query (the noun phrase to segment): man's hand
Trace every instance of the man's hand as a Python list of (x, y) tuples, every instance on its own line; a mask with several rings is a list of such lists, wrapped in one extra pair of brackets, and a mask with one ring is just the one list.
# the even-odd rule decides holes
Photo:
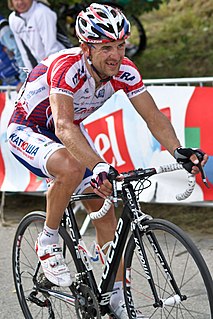
[(98, 162), (93, 169), (93, 175), (91, 179), (91, 185), (93, 188), (95, 193), (103, 198), (105, 198), (111, 195), (112, 191), (112, 185), (108, 179), (108, 174), (110, 169), (112, 169), (116, 172), (115, 173), (117, 177), (119, 174), (113, 167), (108, 164), (104, 162)]
[(204, 166), (208, 159), (208, 155), (203, 152), (202, 150), (198, 149), (184, 148), (180, 147), (174, 150), (174, 156), (178, 163), (182, 164), (183, 166), (189, 173), (196, 174), (200, 172), (200, 170), (202, 174), (202, 167)]

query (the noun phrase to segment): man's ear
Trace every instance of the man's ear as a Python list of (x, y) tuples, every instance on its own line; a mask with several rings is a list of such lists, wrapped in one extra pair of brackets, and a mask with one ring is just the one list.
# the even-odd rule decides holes
[(82, 44), (81, 42), (81, 46), (82, 50), (86, 57), (89, 57), (90, 55), (90, 49), (88, 45), (88, 44), (83, 42)]

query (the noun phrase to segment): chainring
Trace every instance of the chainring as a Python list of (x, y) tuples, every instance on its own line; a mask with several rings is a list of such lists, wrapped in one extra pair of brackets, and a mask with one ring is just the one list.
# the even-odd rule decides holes
[(94, 293), (90, 287), (84, 284), (80, 284), (77, 289), (77, 294), (75, 304), (76, 311), (77, 317), (79, 319), (92, 319), (94, 318), (101, 319), (101, 316), (99, 304), (97, 298)]

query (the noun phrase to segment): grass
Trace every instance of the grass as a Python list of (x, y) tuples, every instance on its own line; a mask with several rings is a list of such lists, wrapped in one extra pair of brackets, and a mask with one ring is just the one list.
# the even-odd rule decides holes
[(141, 19), (147, 34), (148, 42), (146, 50), (134, 59), (137, 65), (142, 72), (144, 78), (159, 78), (192, 77), (213, 76), (213, 25), (212, 21), (213, 15), (213, 0), (171, 0), (168, 4), (165, 2), (161, 5), (159, 10), (154, 10), (148, 13), (142, 14)]
[(148, 213), (152, 215), (153, 217), (166, 219), (172, 222), (188, 232), (194, 232), (205, 235), (213, 235), (213, 207), (203, 207), (183, 205), (161, 204), (156, 204), (144, 203), (143, 206), (143, 210)]

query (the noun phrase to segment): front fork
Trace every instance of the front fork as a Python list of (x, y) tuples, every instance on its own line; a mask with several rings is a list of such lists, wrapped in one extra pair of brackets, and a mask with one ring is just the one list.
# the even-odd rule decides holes
[[(133, 235), (136, 248), (138, 252), (141, 264), (144, 270), (145, 275), (151, 289), (154, 298), (154, 302), (153, 306), (156, 308), (159, 307), (163, 307), (166, 305), (176, 304), (186, 299), (186, 296), (182, 295), (178, 287), (170, 268), (159, 244), (154, 232), (149, 230), (149, 225), (144, 223), (144, 220), (150, 219), (151, 217), (145, 214), (140, 210), (140, 206), (135, 195), (132, 185), (126, 184), (123, 188), (123, 195), (129, 209), (130, 219), (132, 220), (131, 224), (131, 228)], [(154, 253), (158, 258), (167, 278), (169, 278), (170, 283), (174, 290), (174, 296), (165, 300), (159, 298), (154, 281), (142, 238), (147, 235), (147, 238), (154, 251)], [(130, 292), (130, 299), (132, 300)]]
[[(153, 232), (146, 229), (141, 231), (140, 225), (135, 227), (133, 231), (134, 240), (135, 242), (136, 248), (138, 252), (141, 264), (144, 270), (146, 278), (149, 284), (155, 301), (153, 307), (157, 308), (159, 307), (170, 306), (182, 303), (180, 302), (187, 299), (186, 295), (182, 295), (179, 289), (166, 259), (155, 235)], [(170, 283), (174, 290), (175, 295), (165, 299), (160, 299), (157, 292), (152, 273), (146, 253), (143, 242), (142, 237), (146, 235), (149, 242), (153, 249), (154, 253), (158, 258), (163, 269), (165, 273), (166, 278), (170, 281)]]

